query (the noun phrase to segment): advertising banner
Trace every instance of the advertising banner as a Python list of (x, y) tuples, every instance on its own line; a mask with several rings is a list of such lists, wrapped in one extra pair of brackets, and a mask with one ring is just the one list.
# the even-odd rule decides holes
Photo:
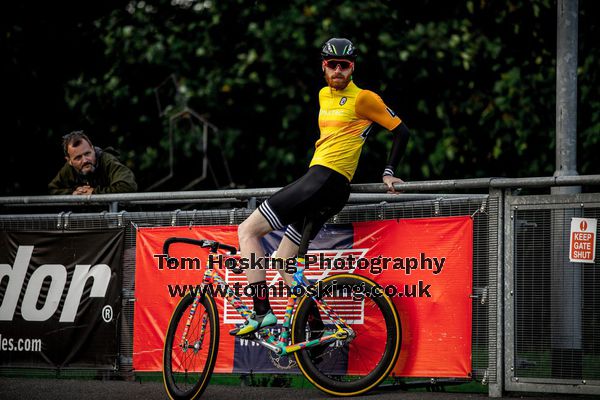
[(124, 237), (124, 230), (69, 231), (0, 232), (0, 367), (68, 368), (113, 368), (118, 354), (118, 326), (117, 317), (120, 313), (121, 267)]
[[(471, 217), (444, 217), (363, 222), (343, 225), (326, 225), (309, 247), (309, 256), (321, 257), (324, 262), (342, 259), (366, 260), (364, 264), (357, 264), (351, 272), (369, 277), (388, 289), (402, 322), (402, 347), (399, 359), (393, 373), (400, 376), (415, 377), (469, 377), (471, 372), (472, 280), (473, 226)], [(238, 247), (236, 226), (195, 226), (186, 227), (139, 228), (137, 233), (136, 274), (136, 293), (134, 333), (134, 369), (138, 371), (160, 371), (162, 367), (162, 347), (170, 316), (177, 303), (186, 291), (201, 283), (209, 251), (187, 244), (173, 244), (169, 255), (181, 261), (176, 265), (167, 265), (161, 257), (163, 242), (172, 237), (215, 240)], [(220, 296), (216, 300), (222, 329), (215, 372), (286, 372), (276, 368), (271, 361), (266, 349), (246, 340), (230, 336), (227, 332), (242, 320), (232, 307)], [(268, 255), (275, 250), (282, 237), (282, 231), (268, 234), (263, 240), (263, 246)], [(309, 268), (305, 272), (309, 279), (317, 280), (337, 272), (332, 268)], [(237, 275), (224, 268), (223, 274), (230, 285), (237, 283), (243, 288), (246, 284), (245, 274)], [(282, 323), (286, 298), (271, 298), (271, 306)], [(276, 271), (267, 270), (267, 285), (278, 286), (280, 278)], [(360, 370), (360, 360), (348, 359), (348, 370)], [(242, 300), (251, 308), (252, 302), (250, 298), (242, 296)]]

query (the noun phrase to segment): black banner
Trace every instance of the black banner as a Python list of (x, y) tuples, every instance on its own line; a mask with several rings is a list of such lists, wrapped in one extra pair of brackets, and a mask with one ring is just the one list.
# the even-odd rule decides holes
[(73, 231), (0, 232), (0, 367), (83, 368), (111, 369), (115, 366), (118, 350), (122, 254), (124, 241), (124, 229), (115, 230)]

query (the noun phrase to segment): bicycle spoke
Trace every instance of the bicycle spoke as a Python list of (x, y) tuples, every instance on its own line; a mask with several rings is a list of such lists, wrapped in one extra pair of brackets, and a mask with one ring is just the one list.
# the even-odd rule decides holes
[[(371, 389), (383, 380), (391, 370), (399, 352), (400, 339), (399, 334), (399, 321), (390, 301), (384, 298), (377, 298), (367, 295), (358, 300), (352, 297), (349, 290), (338, 290), (324, 300), (332, 310), (319, 310), (319, 315), (325, 326), (322, 330), (312, 332), (308, 319), (313, 318), (310, 309), (314, 308), (311, 298), (300, 303), (294, 324), (294, 341), (318, 337), (320, 333), (338, 330), (335, 315), (344, 320), (343, 327), (353, 330), (348, 338), (334, 341), (321, 347), (312, 345), (306, 351), (295, 355), (303, 373), (320, 389), (333, 395), (356, 395)], [(376, 286), (372, 282), (364, 278), (346, 275), (341, 280), (348, 285), (365, 285)]]
[[(165, 362), (164, 371), (166, 388), (173, 399), (192, 399), (200, 395), (207, 383), (216, 359), (218, 326), (213, 326), (208, 306), (210, 306), (213, 313), (217, 308), (213, 306), (214, 300), (203, 299), (197, 306), (192, 318), (187, 320), (191, 313), (192, 297), (188, 296), (182, 300), (174, 312), (168, 332), (165, 347)], [(183, 331), (187, 331), (184, 339)], [(189, 321), (189, 327), (185, 328)]]

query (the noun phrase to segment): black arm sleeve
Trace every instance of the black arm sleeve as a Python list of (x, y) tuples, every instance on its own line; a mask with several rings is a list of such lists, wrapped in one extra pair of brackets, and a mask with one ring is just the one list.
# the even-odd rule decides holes
[(407, 145), (410, 135), (410, 133), (407, 127), (404, 123), (400, 123), (398, 126), (391, 131), (394, 136), (393, 141), (392, 148), (384, 171), (383, 176), (389, 175), (393, 175), (396, 168), (406, 149)]

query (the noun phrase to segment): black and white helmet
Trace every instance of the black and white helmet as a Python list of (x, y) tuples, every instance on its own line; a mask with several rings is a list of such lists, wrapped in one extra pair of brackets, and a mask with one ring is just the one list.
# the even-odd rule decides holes
[(346, 59), (354, 61), (356, 59), (357, 53), (356, 48), (350, 40), (343, 38), (330, 38), (324, 45), (321, 51), (321, 55), (322, 59), (332, 59), (330, 58)]

